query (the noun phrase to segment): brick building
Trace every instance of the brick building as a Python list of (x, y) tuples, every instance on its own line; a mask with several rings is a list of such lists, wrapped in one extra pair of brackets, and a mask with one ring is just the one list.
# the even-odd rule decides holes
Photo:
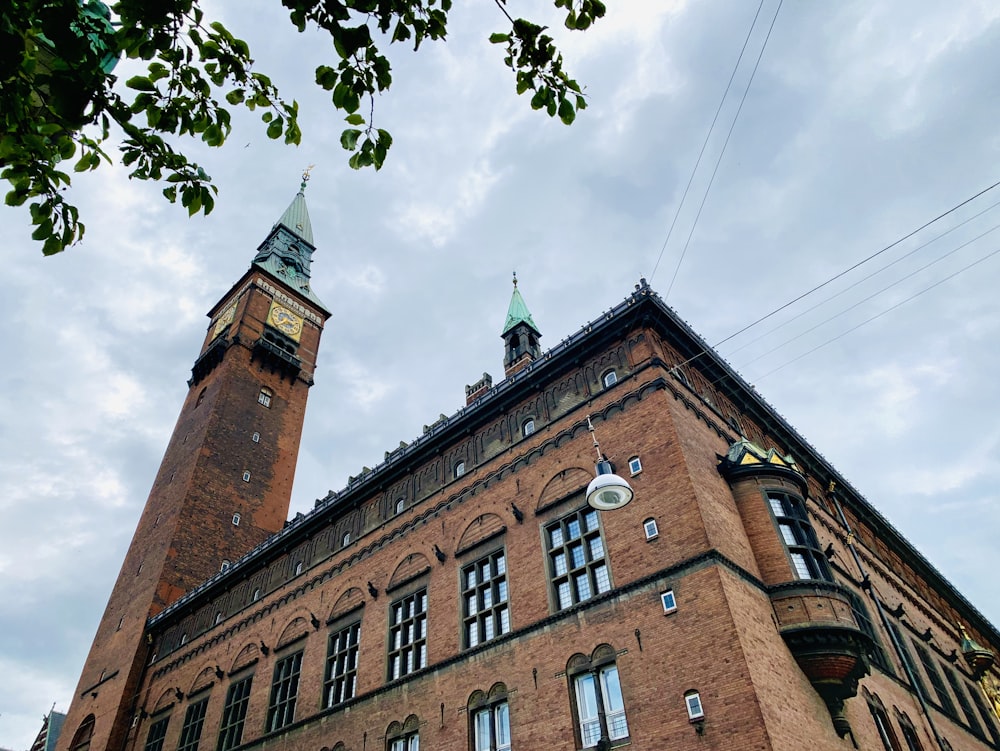
[[(503, 333), (505, 378), (494, 385), (489, 375), (466, 389), (467, 404), (296, 518), (285, 522), (301, 427), (327, 309), (309, 288), (312, 232), (302, 190), (259, 248), (250, 269), (215, 305), (184, 405), (83, 671), (59, 744), (60, 751), (183, 751), (281, 748), (320, 751), (487, 751), (553, 749), (861, 749), (897, 751), (999, 749), (1000, 676), (994, 663), (1000, 635), (878, 512), (641, 281), (622, 303), (548, 351), (516, 283)], [(629, 485), (633, 498), (588, 498), (597, 471), (603, 481)]]

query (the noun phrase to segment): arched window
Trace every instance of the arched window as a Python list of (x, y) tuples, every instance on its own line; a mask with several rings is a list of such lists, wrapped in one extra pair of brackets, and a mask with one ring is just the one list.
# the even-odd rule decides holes
[(529, 436), (535, 432), (535, 423), (533, 418), (527, 418), (522, 424), (522, 435), (525, 437)]
[(90, 713), (81, 723), (78, 729), (74, 735), (70, 747), (70, 751), (89, 751), (95, 724), (95, 716)]
[(609, 749), (614, 741), (627, 741), (629, 733), (620, 681), (613, 648), (608, 645), (602, 645), (596, 649), (589, 660), (584, 656), (579, 654), (570, 659), (567, 671), (576, 717), (576, 728), (580, 748), (597, 748), (604, 740), (604, 747)]
[(199, 394), (197, 398), (195, 407), (198, 407), (203, 401), (206, 393), (207, 387), (203, 387)]
[(604, 388), (609, 388), (617, 383), (617, 375), (615, 370), (612, 369), (605, 372), (602, 376), (602, 381)]
[(455, 464), (453, 474), (456, 479), (464, 475), (466, 471), (465, 461), (460, 461)]
[(902, 751), (883, 703), (878, 696), (865, 690), (864, 694), (878, 734), (885, 751)]
[(419, 721), (416, 715), (411, 715), (401, 724), (397, 721), (390, 724), (386, 733), (386, 751), (419, 751)]
[(474, 692), (468, 701), (468, 713), (470, 721), (470, 733), (474, 741), (472, 746), (475, 751), (511, 751), (509, 710), (507, 688), (503, 683), (497, 683), (490, 689), (489, 694), (479, 691)]
[(258, 403), (267, 408), (270, 408), (273, 395), (273, 391), (266, 387), (261, 387), (258, 397)]
[(400, 498), (395, 501), (394, 510), (394, 514), (398, 515), (398, 514), (402, 513), (405, 508), (405, 498)]
[(351, 540), (351, 533), (348, 531), (343, 534), (341, 541), (341, 547), (345, 547), (350, 544)]

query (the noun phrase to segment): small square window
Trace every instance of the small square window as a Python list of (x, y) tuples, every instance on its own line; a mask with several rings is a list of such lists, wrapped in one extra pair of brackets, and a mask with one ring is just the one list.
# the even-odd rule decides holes
[(605, 388), (609, 388), (617, 383), (617, 375), (614, 370), (610, 370), (603, 374), (602, 379), (603, 385)]
[(632, 476), (636, 475), (642, 472), (642, 467), (640, 458), (636, 456), (629, 459), (629, 469)]
[(522, 423), (522, 433), (524, 437), (529, 436), (535, 432), (535, 424), (533, 419), (529, 418)]
[(700, 696), (697, 692), (693, 692), (685, 695), (685, 700), (689, 718), (692, 721), (701, 719), (705, 716), (701, 701)]
[(644, 532), (647, 540), (655, 539), (658, 535), (658, 527), (655, 519), (649, 518), (644, 521), (643, 524)]
[(454, 467), (454, 476), (456, 479), (464, 475), (466, 471), (465, 462), (460, 460)]
[(249, 482), (251, 478), (251, 474), (249, 470), (245, 471), (244, 472), (242, 478), (244, 482)]
[(254, 432), (252, 436), (252, 441), (255, 443), (259, 443), (260, 439), (260, 433), (258, 432)]
[(402, 513), (405, 508), (405, 498), (400, 498), (396, 500), (394, 508), (394, 513), (398, 515), (398, 514)]
[(233, 514), (232, 521), (233, 526), (239, 526), (241, 522), (241, 514), (237, 512)]
[(300, 575), (303, 570), (303, 565), (302, 561), (298, 561), (295, 565), (294, 570), (294, 575)]
[(666, 590), (660, 594), (661, 602), (665, 614), (674, 613), (677, 609), (675, 597), (673, 590)]
[(224, 559), (221, 564), (220, 567), (220, 571), (224, 572), (228, 570), (229, 569), (231, 565), (229, 560), (228, 559)]

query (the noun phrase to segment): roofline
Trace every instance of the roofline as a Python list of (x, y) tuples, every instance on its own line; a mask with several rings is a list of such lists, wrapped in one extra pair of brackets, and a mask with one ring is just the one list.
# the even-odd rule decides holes
[(490, 388), (472, 403), (460, 408), (451, 416), (439, 421), (409, 444), (389, 453), (385, 460), (366, 473), (351, 479), (341, 491), (332, 491), (316, 502), (313, 510), (290, 521), (287, 526), (235, 561), (227, 571), (218, 573), (185, 594), (147, 622), (149, 626), (156, 625), (223, 582), (239, 580), (241, 571), (253, 561), (286, 551), (288, 544), (311, 533), (313, 526), (321, 527), (332, 513), (361, 505), (393, 470), (405, 473), (402, 460), (410, 460), (427, 451), (432, 454), (431, 444), (446, 435), (460, 436), (472, 427), (467, 423), (490, 418), (494, 406), (519, 400), (530, 387), (522, 387), (528, 378), (546, 371), (572, 367), (576, 358), (569, 356), (577, 350), (597, 348), (616, 330), (660, 322), (656, 327), (689, 363), (698, 360), (698, 369), (707, 372), (716, 386), (778, 439), (808, 474), (838, 483), (842, 501), (908, 559), (918, 573), (939, 589), (952, 606), (966, 617), (972, 627), (988, 637), (993, 644), (1000, 644), (1000, 632), (813, 446), (654, 292), (643, 278), (632, 293), (614, 307), (564, 339), (520, 371)]

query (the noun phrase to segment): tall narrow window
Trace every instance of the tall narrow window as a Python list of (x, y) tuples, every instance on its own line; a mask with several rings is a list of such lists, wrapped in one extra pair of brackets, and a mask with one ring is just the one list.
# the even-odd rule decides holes
[(795, 574), (798, 579), (820, 579), (833, 582), (833, 577), (807, 514), (803, 501), (797, 497), (778, 491), (767, 491), (767, 499), (783, 540), (789, 553)]
[(947, 680), (960, 706), (970, 728), (976, 736), (985, 739), (984, 731), (975, 711), (970, 702), (968, 696), (961, 686), (957, 675), (953, 668), (948, 666), (942, 665), (943, 670)]
[(522, 435), (525, 437), (529, 436), (535, 432), (535, 423), (533, 418), (527, 418), (522, 424)]
[(884, 649), (880, 638), (871, 619), (869, 611), (862, 598), (854, 592), (848, 591), (851, 602), (852, 611), (856, 621), (862, 632), (869, 636), (872, 641), (873, 647), (869, 654), (870, 661), (885, 673), (895, 675)]
[(909, 675), (912, 676), (912, 680), (922, 696), (929, 699), (926, 687), (914, 661), (911, 653), (904, 640), (899, 626), (895, 623), (890, 621), (888, 625), (901, 654)]
[(544, 532), (548, 551), (549, 571), (554, 599), (559, 610), (590, 599), (611, 589), (610, 573), (605, 559), (604, 544), (597, 511), (587, 507), (546, 526)]
[(460, 461), (455, 464), (453, 474), (456, 479), (464, 475), (466, 471), (465, 461)]
[(177, 751), (197, 751), (202, 733), (208, 701), (207, 697), (188, 706), (182, 726), (180, 740)]
[(885, 751), (902, 751), (891, 724), (887, 713), (884, 706), (878, 696), (870, 693), (866, 690), (864, 690), (870, 712), (872, 716), (876, 729)]
[(89, 751), (90, 747), (96, 719), (94, 715), (90, 713), (81, 723), (73, 737), (70, 744), (70, 751)]
[(153, 718), (144, 748), (144, 751), (162, 751), (164, 740), (166, 733), (169, 720), (169, 715), (161, 718)]
[(506, 686), (498, 682), (487, 695), (480, 691), (475, 692), (469, 701), (468, 710), (471, 726), (471, 733), (473, 742), (472, 751), (511, 751), (509, 706)]
[(301, 650), (278, 661), (275, 666), (269, 704), (266, 730), (271, 733), (293, 722), (299, 684), (299, 679), (303, 651)]
[(239, 526), (241, 522), (241, 513), (237, 512), (233, 514), (232, 521), (233, 526)]
[(572, 679), (577, 716), (577, 727), (582, 748), (596, 747), (602, 739), (608, 741), (616, 741), (628, 738), (629, 734), (617, 665), (611, 664), (596, 667), (574, 675)]
[(394, 514), (398, 515), (398, 514), (402, 513), (405, 508), (405, 498), (400, 498), (395, 501), (394, 510)]
[(1000, 732), (998, 732), (996, 724), (994, 720), (995, 716), (992, 710), (987, 707), (980, 690), (977, 686), (969, 685), (969, 692), (991, 737), (992, 737), (994, 744), (1000, 747)]
[(896, 716), (907, 751), (924, 751), (920, 742), (915, 729), (908, 716), (900, 712), (897, 707), (896, 712)]
[(262, 387), (259, 392), (258, 399), (258, 403), (267, 408), (270, 408), (273, 395), (273, 391), (266, 387)]
[(331, 634), (329, 638), (324, 687), (324, 703), (326, 707), (331, 707), (354, 697), (356, 690), (360, 626), (360, 622), (355, 622)]
[(248, 707), (252, 676), (249, 676), (229, 686), (223, 709), (222, 721), (220, 728), (217, 751), (228, 751), (242, 743), (242, 736)]
[(421, 589), (414, 593), (394, 602), (390, 608), (388, 680), (394, 680), (427, 666), (427, 596), (426, 589)]
[(951, 717), (957, 717), (955, 705), (946, 687), (939, 671), (928, 650), (916, 641), (912, 641), (927, 676), (930, 681), (935, 693), (940, 707)]
[(465, 646), (471, 647), (510, 632), (510, 620), (507, 585), (505, 551), (499, 550), (478, 560), (462, 569), (462, 592)]

